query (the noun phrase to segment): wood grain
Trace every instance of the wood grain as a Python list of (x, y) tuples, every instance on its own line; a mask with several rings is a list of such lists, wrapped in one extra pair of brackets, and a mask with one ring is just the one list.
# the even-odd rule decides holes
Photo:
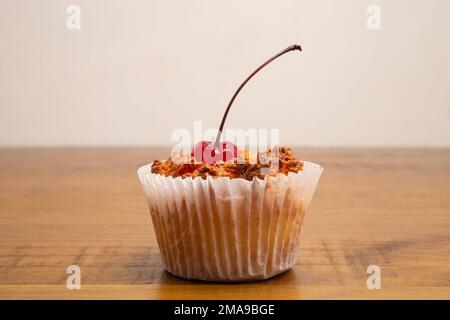
[[(297, 149), (299, 157), (325, 165), (325, 171), (306, 219), (306, 224), (301, 239), (300, 256), (294, 269), (271, 280), (238, 284), (220, 284), (189, 281), (177, 278), (163, 271), (146, 202), (136, 175), (137, 166), (158, 159), (166, 158), (168, 148), (55, 148), (51, 149), (0, 149), (0, 298), (75, 299), (212, 299), (216, 298), (237, 299), (422, 299), (450, 299), (450, 149)], [(82, 275), (82, 290), (67, 290), (66, 285), (66, 267), (79, 264)], [(381, 290), (368, 290), (366, 286), (366, 267), (373, 264), (381, 266)]]

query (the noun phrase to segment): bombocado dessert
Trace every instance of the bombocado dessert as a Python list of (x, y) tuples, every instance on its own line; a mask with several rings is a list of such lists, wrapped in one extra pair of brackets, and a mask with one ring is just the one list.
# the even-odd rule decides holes
[(246, 150), (240, 150), (230, 141), (221, 142), (220, 137), (230, 107), (242, 87), (264, 66), (287, 52), (302, 49), (294, 44), (268, 60), (254, 71), (241, 85), (231, 99), (223, 116), (216, 141), (200, 141), (193, 148), (190, 154), (173, 154), (165, 160), (157, 160), (139, 168), (138, 174), (147, 198), (152, 220), (165, 269), (174, 275), (190, 279), (210, 281), (242, 281), (267, 279), (291, 268), (295, 263), (299, 247), (299, 239), (304, 221), (305, 213), (310, 203), (323, 170), (322, 166), (306, 161), (300, 161), (289, 147), (278, 147), (254, 154)]

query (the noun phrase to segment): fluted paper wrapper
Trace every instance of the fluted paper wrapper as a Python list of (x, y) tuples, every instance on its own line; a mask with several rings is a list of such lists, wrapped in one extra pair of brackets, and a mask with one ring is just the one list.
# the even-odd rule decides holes
[(240, 281), (262, 279), (267, 279), (291, 268), (295, 263), (305, 212), (311, 200), (323, 169), (320, 165), (305, 161), (303, 170), (298, 173), (281, 174), (251, 181), (243, 179), (215, 178), (173, 178), (151, 173), (151, 165), (142, 166), (137, 172), (146, 195), (158, 243), (166, 270), (173, 274), (184, 278), (215, 281)]

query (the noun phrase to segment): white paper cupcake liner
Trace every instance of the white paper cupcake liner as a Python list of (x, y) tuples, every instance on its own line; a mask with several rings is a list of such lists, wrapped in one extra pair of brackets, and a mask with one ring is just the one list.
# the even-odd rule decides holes
[(320, 165), (305, 161), (303, 170), (298, 173), (279, 174), (274, 177), (268, 177), (264, 180), (258, 179), (253, 180), (221, 178), (173, 178), (151, 173), (151, 165), (145, 165), (138, 169), (138, 175), (147, 198), (154, 228), (165, 268), (171, 273), (184, 278), (213, 281), (243, 281), (257, 279), (267, 279), (291, 268), (295, 263), (305, 212), (311, 200), (323, 169)]

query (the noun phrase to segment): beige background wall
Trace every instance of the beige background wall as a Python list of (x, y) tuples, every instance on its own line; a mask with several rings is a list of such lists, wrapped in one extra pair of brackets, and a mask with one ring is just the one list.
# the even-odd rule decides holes
[[(281, 128), (281, 144), (328, 146), (450, 146), (450, 0), (329, 0), (293, 1), (234, 0), (222, 1), (200, 0), (181, 1), (43, 0), (0, 0), (0, 146), (83, 145), (130, 145), (169, 144), (172, 130), (182, 127), (191, 129), (193, 120), (203, 120), (205, 127), (217, 127), (228, 100), (237, 86), (256, 66), (276, 52), (293, 43), (300, 42), (305, 50), (302, 54), (290, 53), (265, 70), (242, 92), (232, 110), (226, 126), (236, 128)], [(71, 3), (81, 6), (81, 30), (70, 31), (66, 28), (67, 8)], [(379, 5), (382, 11), (381, 30), (367, 30), (367, 7), (372, 4)]]

